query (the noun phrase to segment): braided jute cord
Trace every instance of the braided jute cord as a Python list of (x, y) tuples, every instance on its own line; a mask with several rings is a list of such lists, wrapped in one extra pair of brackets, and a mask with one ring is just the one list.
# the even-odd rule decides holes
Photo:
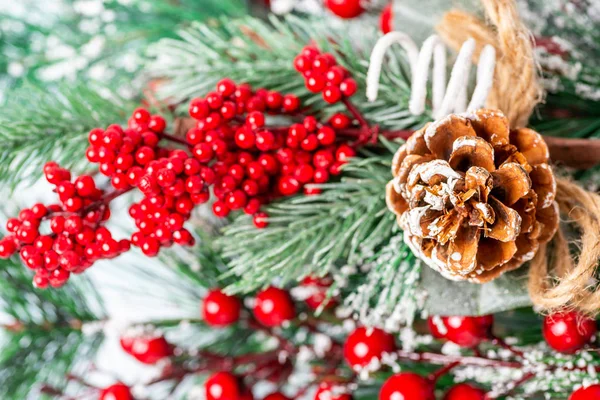
[[(600, 311), (600, 287), (595, 279), (600, 255), (600, 196), (585, 190), (568, 180), (558, 178), (556, 200), (563, 217), (578, 228), (580, 237), (576, 244), (581, 249), (575, 263), (572, 257), (568, 242), (560, 229), (550, 244), (541, 246), (530, 264), (528, 283), (528, 289), (532, 302), (541, 310), (549, 313), (564, 309), (574, 309), (591, 316), (596, 316)], [(487, 24), (470, 14), (455, 10), (449, 11), (437, 28), (440, 35), (451, 48), (458, 49), (467, 38), (475, 38), (478, 47), (474, 55), (475, 63), (484, 45), (489, 44), (496, 48), (497, 61), (494, 85), (488, 99), (487, 107), (502, 110), (508, 118), (513, 129), (525, 126), (536, 105), (542, 98), (542, 90), (538, 80), (538, 71), (534, 60), (531, 36), (520, 20), (514, 0), (482, 0), (487, 19)]]

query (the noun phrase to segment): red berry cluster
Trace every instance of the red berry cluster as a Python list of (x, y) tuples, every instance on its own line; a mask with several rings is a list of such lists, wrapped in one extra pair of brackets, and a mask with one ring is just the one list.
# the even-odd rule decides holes
[(141, 108), (134, 111), (128, 123), (128, 128), (124, 130), (118, 125), (111, 125), (105, 130), (98, 128), (94, 129), (89, 133), (88, 138), (90, 145), (86, 152), (87, 159), (92, 163), (98, 163), (100, 172), (111, 179), (112, 186), (117, 189), (126, 189), (137, 184), (143, 173), (143, 168), (165, 151), (158, 148), (161, 135), (166, 127), (166, 121), (160, 116), (151, 114), (146, 110)]
[(329, 53), (321, 53), (318, 48), (311, 46), (306, 46), (299, 55), (295, 58), (294, 63), (295, 69), (303, 75), (305, 79), (305, 85), (308, 90), (313, 93), (322, 93), (323, 100), (330, 104), (334, 104), (340, 101), (344, 98), (348, 98), (354, 95), (357, 90), (357, 84), (355, 80), (351, 78), (348, 71), (337, 63), (335, 57)]
[[(0, 258), (8, 258), (18, 250), (24, 264), (31, 269), (35, 270), (34, 283), (38, 288), (60, 287), (68, 280), (71, 272), (80, 273), (87, 269), (96, 261), (103, 258), (113, 258), (130, 249), (129, 240), (114, 240), (110, 231), (100, 225), (110, 217), (108, 205), (103, 200), (104, 192), (98, 188), (90, 175), (83, 175), (72, 181), (71, 173), (54, 162), (49, 162), (44, 167), (44, 173), (47, 181), (55, 186), (55, 191), (59, 197), (60, 203), (47, 206), (40, 203), (20, 211), (18, 218), (10, 218), (6, 225), (9, 234), (0, 241)], [(48, 231), (44, 235), (39, 231), (44, 229)]]
[(129, 209), (129, 214), (133, 218), (138, 229), (132, 236), (132, 244), (139, 247), (145, 255), (152, 257), (157, 255), (161, 247), (169, 247), (174, 243), (181, 245), (192, 246), (195, 241), (190, 232), (182, 226), (188, 220), (195, 205), (204, 203), (209, 200), (209, 194), (204, 182), (203, 176), (199, 162), (182, 150), (171, 150), (168, 156), (151, 161), (145, 168), (142, 176), (137, 183), (138, 188), (145, 196), (140, 202), (132, 204)]
[[(198, 121), (195, 127), (188, 131), (186, 137), (194, 158), (199, 162), (203, 177), (202, 182), (213, 187), (213, 191), (217, 199), (213, 205), (214, 215), (225, 218), (232, 210), (242, 210), (246, 213), (254, 216), (254, 224), (260, 228), (266, 227), (265, 214), (259, 212), (261, 205), (277, 197), (295, 195), (307, 184), (327, 182), (331, 174), (338, 174), (341, 165), (356, 153), (349, 145), (336, 145), (337, 134), (332, 127), (320, 123), (313, 117), (305, 117), (301, 123), (294, 124), (289, 127), (273, 128), (266, 127), (267, 115), (296, 113), (300, 105), (297, 97), (260, 89), (255, 92), (247, 85), (237, 85), (228, 78), (217, 83), (217, 90), (190, 102), (189, 115)], [(338, 126), (348, 126), (349, 119), (338, 116), (335, 120)], [(315, 189), (305, 188), (305, 194), (318, 193)]]

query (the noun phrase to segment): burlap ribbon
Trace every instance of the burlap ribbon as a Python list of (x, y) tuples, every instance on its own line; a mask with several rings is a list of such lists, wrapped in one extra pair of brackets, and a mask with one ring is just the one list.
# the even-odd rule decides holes
[[(564, 223), (571, 223), (576, 227), (580, 237), (573, 245), (581, 250), (574, 260), (564, 233), (560, 229), (549, 245), (541, 246), (530, 265), (528, 284), (529, 293), (533, 302), (541, 311), (550, 313), (563, 309), (574, 309), (591, 316), (596, 316), (600, 311), (600, 288), (595, 278), (600, 254), (600, 195), (587, 191), (565, 179), (557, 178), (557, 200)], [(448, 45), (458, 50), (465, 40), (473, 37), (477, 42), (478, 47), (474, 57), (475, 63), (484, 45), (489, 44), (496, 48), (498, 56), (494, 84), (488, 100), (487, 108), (502, 110), (508, 118), (513, 129), (525, 126), (536, 105), (542, 98), (542, 90), (538, 80), (538, 71), (534, 60), (531, 35), (520, 20), (514, 0), (482, 0), (487, 19), (487, 23), (466, 12), (454, 10), (447, 13), (436, 29)]]

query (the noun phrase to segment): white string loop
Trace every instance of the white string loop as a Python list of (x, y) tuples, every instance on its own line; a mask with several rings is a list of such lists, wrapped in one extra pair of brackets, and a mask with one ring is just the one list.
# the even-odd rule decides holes
[(453, 67), (449, 80), (446, 86), (446, 49), (440, 38), (436, 35), (430, 36), (423, 44), (419, 53), (415, 43), (407, 34), (395, 31), (383, 36), (376, 44), (371, 54), (369, 68), (367, 76), (367, 89), (366, 93), (368, 100), (372, 102), (376, 100), (379, 88), (379, 81), (385, 53), (393, 44), (397, 43), (401, 45), (407, 53), (409, 63), (411, 71), (411, 95), (409, 103), (409, 111), (414, 115), (420, 115), (424, 112), (427, 98), (427, 85), (430, 67), (433, 59), (432, 86), (432, 102), (433, 116), (437, 119), (454, 112), (459, 113), (480, 108), (484, 106), (492, 86), (495, 66), (495, 50), (493, 46), (486, 45), (481, 54), (477, 71), (477, 84), (467, 107), (467, 91), (471, 67), (471, 61), (475, 48), (475, 39), (469, 39), (463, 44)]

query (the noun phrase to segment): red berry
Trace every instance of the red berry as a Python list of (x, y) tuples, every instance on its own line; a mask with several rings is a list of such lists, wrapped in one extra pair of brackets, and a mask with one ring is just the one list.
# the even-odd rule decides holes
[(351, 119), (347, 116), (346, 115), (341, 113), (336, 113), (338, 114), (335, 114), (330, 118), (329, 122), (334, 128), (339, 129), (344, 129), (348, 127), (351, 123)]
[(336, 160), (339, 162), (348, 162), (350, 158), (354, 157), (356, 154), (355, 150), (351, 147), (348, 145), (344, 144), (340, 146), (339, 146), (337, 150), (336, 151)]
[(418, 374), (406, 372), (394, 375), (387, 379), (380, 389), (379, 400), (394, 400), (398, 399), (409, 400), (435, 400), (434, 389), (432, 382)]
[(331, 85), (327, 85), (324, 90), (322, 94), (324, 101), (330, 104), (334, 104), (341, 100), (342, 96), (342, 92), (339, 87)]
[[(96, 190), (96, 186), (94, 181), (92, 177), (88, 175), (82, 175), (75, 180), (75, 187), (78, 195), (82, 197), (88, 197), (92, 195)], [(121, 157), (123, 156), (118, 156)]]
[(16, 246), (13, 240), (5, 238), (3, 238), (0, 242), (0, 258), (2, 259), (6, 259), (12, 256), (16, 251)]
[(300, 183), (294, 178), (290, 176), (285, 176), (280, 179), (278, 184), (278, 188), (281, 193), (286, 196), (290, 196), (298, 192), (300, 188)]
[(265, 124), (265, 118), (263, 113), (261, 112), (256, 111), (249, 113), (247, 117), (246, 118), (246, 122), (252, 129), (256, 129), (264, 126)]
[(200, 120), (207, 117), (209, 113), (209, 107), (207, 101), (200, 98), (196, 98), (191, 100), (189, 108), (189, 113), (191, 117), (195, 119)]
[(132, 115), (133, 119), (140, 125), (144, 125), (148, 124), (151, 116), (149, 112), (145, 109), (143, 108), (139, 108), (135, 110), (134, 111)]
[(247, 201), (247, 197), (244, 191), (238, 189), (231, 192), (227, 198), (227, 206), (232, 210), (237, 210), (242, 208), (246, 205)]
[(268, 107), (273, 110), (279, 109), (282, 105), (283, 101), (283, 96), (281, 93), (274, 91), (270, 91), (267, 95), (266, 99), (265, 100)]
[(270, 131), (266, 131), (256, 133), (256, 146), (259, 150), (264, 152), (268, 151), (272, 149), (275, 143), (275, 137)]
[(289, 94), (284, 96), (283, 101), (283, 107), (286, 112), (293, 112), (297, 111), (300, 106), (300, 101), (297, 96)]
[(240, 391), (240, 386), (236, 377), (230, 373), (226, 372), (217, 372), (209, 377), (204, 384), (205, 390), (205, 396), (207, 400), (239, 400), (241, 389)]
[(152, 257), (157, 255), (159, 251), (160, 247), (160, 246), (159, 242), (155, 239), (150, 237), (146, 237), (140, 244), (140, 247), (143, 253), (147, 256)]
[[(50, 250), (52, 248), (54, 241), (51, 236), (43, 235), (41, 235), (35, 240), (34, 245), (35, 248), (38, 252), (43, 253)], [(78, 218), (80, 217), (75, 217)]]
[(354, 18), (362, 14), (365, 10), (363, 7), (364, 0), (326, 0), (325, 4), (328, 9), (337, 16), (341, 18), (348, 19)]
[(332, 283), (332, 279), (329, 277), (325, 277), (321, 278), (308, 276), (302, 282), (302, 286), (311, 290), (311, 295), (304, 300), (308, 307), (316, 311), (326, 300), (324, 307), (326, 308), (330, 308), (336, 305), (336, 302), (331, 299), (327, 299), (327, 291)]
[(99, 400), (135, 400), (132, 394), (129, 387), (121, 383), (117, 383), (110, 386), (101, 390), (100, 393)]
[(18, 229), (17, 233), (17, 237), (21, 242), (29, 244), (33, 243), (38, 236), (39, 236), (39, 232), (37, 228), (33, 226), (27, 226), (23, 225)]
[(326, 146), (330, 145), (334, 143), (336, 139), (336, 135), (335, 131), (331, 128), (327, 126), (324, 126), (318, 129), (317, 137), (321, 145)]
[(31, 211), (33, 215), (33, 217), (37, 219), (41, 219), (48, 214), (48, 210), (45, 205), (40, 203), (36, 203), (31, 207)]
[(272, 327), (281, 326), (284, 322), (294, 318), (296, 314), (294, 304), (288, 292), (282, 289), (274, 287), (270, 287), (258, 293), (256, 297), (253, 312), (256, 319), (265, 326)]
[(227, 97), (228, 97), (234, 94), (236, 90), (236, 85), (234, 81), (228, 78), (223, 79), (217, 83), (216, 88), (217, 92), (221, 94), (222, 96)]
[(314, 93), (318, 93), (322, 91), (325, 87), (326, 83), (325, 77), (323, 75), (313, 74), (308, 78), (306, 79), (305, 84), (306, 88), (311, 92)]
[(126, 352), (142, 363), (152, 365), (163, 359), (172, 355), (172, 347), (163, 336), (142, 336), (138, 337), (134, 337), (131, 341), (121, 340), (121, 345)]
[(7, 231), (11, 233), (13, 233), (17, 232), (17, 231), (21, 225), (21, 222), (16, 218), (10, 218), (7, 220), (6, 227)]
[(317, 149), (319, 145), (319, 141), (316, 134), (310, 134), (303, 140), (302, 140), (300, 144), (302, 149), (306, 151), (311, 152)]
[(164, 118), (160, 116), (156, 115), (155, 115), (151, 117), (151, 118), (148, 125), (148, 128), (155, 132), (160, 133), (162, 133), (166, 127), (166, 122)]
[(51, 286), (57, 288), (62, 286), (66, 283), (70, 276), (70, 272), (60, 268), (58, 268), (51, 272), (51, 273), (49, 277), (49, 282)]
[(335, 162), (334, 156), (331, 151), (325, 150), (319, 150), (314, 154), (313, 159), (313, 164), (316, 168), (325, 169), (329, 168)]
[(352, 400), (353, 398), (346, 387), (334, 384), (336, 382), (321, 382), (315, 395), (314, 400)]
[(238, 146), (243, 149), (250, 149), (254, 147), (255, 143), (255, 134), (248, 129), (240, 128), (236, 133), (235, 137), (235, 141)]
[(557, 351), (570, 354), (575, 353), (589, 343), (597, 331), (596, 321), (592, 319), (573, 311), (553, 314), (544, 318), (543, 327), (543, 334), (546, 341), (550, 347)]
[(428, 322), (430, 330), (434, 337), (440, 338), (444, 338), (463, 347), (472, 347), (476, 346), (483, 341), (489, 339), (494, 319), (492, 315), (488, 315), (479, 317), (461, 316), (440, 316), (429, 317)]
[(356, 92), (358, 88), (357, 84), (355, 80), (351, 78), (347, 78), (349, 79), (345, 79), (340, 85), (339, 88), (341, 92), (344, 96), (349, 97), (353, 96)]
[(299, 73), (305, 72), (311, 69), (312, 68), (312, 64), (311, 59), (301, 54), (294, 59), (294, 67)]
[[(277, 160), (273, 155), (269, 154), (262, 154), (258, 159), (258, 163), (262, 166), (265, 172), (270, 175), (275, 175), (278, 171), (278, 164)], [(252, 175), (249, 170), (250, 177), (254, 179), (258, 179)]]
[(341, 84), (345, 77), (346, 73), (345, 69), (339, 66), (332, 66), (326, 73), (326, 78), (328, 82), (335, 86), (337, 86)]
[(291, 400), (291, 399), (280, 392), (275, 392), (265, 396), (263, 400)]
[(346, 360), (351, 367), (364, 366), (368, 365), (373, 358), (380, 359), (383, 353), (388, 352), (393, 352), (396, 348), (393, 336), (378, 328), (371, 328), (359, 327), (352, 332), (348, 337), (344, 345), (344, 356)]
[(209, 143), (203, 142), (205, 143), (200, 143), (193, 148), (192, 152), (195, 158), (201, 163), (207, 163), (213, 158), (214, 154), (212, 147)]
[(241, 302), (237, 297), (227, 295), (219, 289), (212, 289), (205, 298), (202, 305), (202, 315), (204, 320), (208, 325), (221, 327), (230, 325), (236, 322), (240, 318)]
[(303, 184), (308, 183), (313, 179), (314, 173), (314, 168), (307, 164), (302, 164), (304, 165), (300, 165), (295, 169), (294, 174), (294, 176), (299, 182)]
[(142, 146), (136, 151), (135, 158), (137, 163), (141, 165), (145, 165), (154, 160), (155, 156), (154, 150), (151, 148), (147, 146)]
[(212, 206), (214, 215), (218, 217), (223, 218), (230, 214), (230, 210), (229, 208), (224, 202), (220, 201), (215, 201)]
[(452, 386), (449, 391), (444, 395), (444, 400), (487, 400), (486, 394), (484, 391), (469, 384), (463, 383)]
[(65, 218), (62, 216), (56, 216), (51, 219), (50, 224), (51, 231), (57, 234), (62, 233), (64, 229)]
[(596, 400), (600, 399), (600, 384), (594, 384), (585, 388), (581, 388), (572, 393), (568, 400)]
[(256, 228), (261, 229), (266, 228), (268, 225), (268, 219), (267, 221), (268, 215), (265, 213), (256, 213), (253, 217), (253, 224), (254, 224)]
[(386, 34), (392, 31), (393, 29), (393, 15), (392, 4), (388, 4), (383, 10), (380, 16), (380, 28), (383, 33)]

